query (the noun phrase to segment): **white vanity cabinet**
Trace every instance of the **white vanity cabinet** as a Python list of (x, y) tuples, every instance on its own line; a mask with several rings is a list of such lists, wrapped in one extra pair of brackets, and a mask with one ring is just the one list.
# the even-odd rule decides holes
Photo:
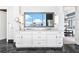
[(46, 47), (46, 40), (47, 42), (46, 36), (46, 32), (44, 31), (33, 31), (33, 47)]
[(16, 39), (15, 43), (16, 41), (16, 47), (62, 47), (63, 45), (63, 38), (61, 34), (62, 33), (60, 33), (57, 31), (49, 31), (45, 30), (47, 31), (28, 31), (20, 32), (20, 34), (16, 36), (15, 40)]
[(20, 32), (19, 35), (16, 36), (16, 46), (19, 47), (32, 47), (32, 32), (30, 31), (31, 32), (27, 31), (29, 32)]
[(48, 30), (46, 34), (47, 36), (47, 46), (49, 47), (56, 46), (57, 34), (57, 32), (49, 31)]
[(47, 47), (62, 47), (63, 45), (63, 36), (62, 38), (61, 33), (54, 31), (47, 31), (46, 36), (47, 34)]

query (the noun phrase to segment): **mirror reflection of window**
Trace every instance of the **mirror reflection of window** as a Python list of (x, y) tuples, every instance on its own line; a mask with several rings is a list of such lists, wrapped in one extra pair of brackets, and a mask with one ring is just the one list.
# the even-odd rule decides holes
[(32, 16), (28, 14), (29, 15), (25, 15), (25, 26), (31, 26), (32, 24)]
[(45, 20), (46, 16), (44, 13), (26, 13), (25, 16), (25, 26), (34, 26), (36, 27), (39, 26), (37, 27), (42, 26), (44, 25), (45, 27), (45, 23), (46, 19)]
[(53, 13), (46, 13), (46, 25), (49, 26), (53, 26), (54, 27), (53, 15)]

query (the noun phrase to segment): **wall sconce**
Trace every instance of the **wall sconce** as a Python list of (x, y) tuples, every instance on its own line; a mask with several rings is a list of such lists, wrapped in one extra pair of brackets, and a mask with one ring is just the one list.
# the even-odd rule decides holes
[(56, 15), (55, 18), (55, 25), (59, 23), (59, 16)]
[(24, 16), (22, 15), (16, 18), (16, 22), (20, 23), (19, 24), (19, 26), (20, 30), (24, 30)]

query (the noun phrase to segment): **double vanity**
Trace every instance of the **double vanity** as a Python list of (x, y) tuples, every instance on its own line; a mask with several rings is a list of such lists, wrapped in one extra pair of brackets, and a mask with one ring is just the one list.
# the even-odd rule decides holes
[[(39, 28), (40, 29), (36, 28), (38, 29), (34, 28), (36, 29), (27, 29), (24, 31), (19, 31), (19, 35), (16, 35), (15, 38), (16, 46), (17, 48), (30, 47), (62, 47), (63, 45), (63, 38), (62, 33), (56, 30), (49, 29)], [(17, 32), (17, 34), (18, 34), (18, 33)]]

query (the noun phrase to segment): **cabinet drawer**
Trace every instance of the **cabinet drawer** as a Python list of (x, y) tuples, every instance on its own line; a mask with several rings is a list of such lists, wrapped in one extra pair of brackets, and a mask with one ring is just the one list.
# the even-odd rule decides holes
[(46, 39), (46, 35), (33, 35), (33, 39)]
[(56, 39), (58, 37), (55, 35), (47, 35), (47, 39)]
[(16, 43), (20, 44), (18, 43), (25, 44), (32, 44), (32, 40), (28, 39), (20, 39), (19, 41), (18, 39)]
[(27, 31), (29, 32), (21, 32), (22, 35), (32, 35), (32, 31)]
[(33, 43), (33, 47), (45, 47), (46, 45), (46, 41), (44, 40), (45, 41), (41, 40), (34, 40)]
[(26, 37), (32, 37), (32, 34), (24, 34), (22, 35), (21, 33), (21, 36)]
[(33, 39), (33, 41), (46, 41), (48, 39)]
[(46, 32), (41, 31), (37, 31), (32, 33), (34, 34), (32, 35), (38, 35), (43, 34), (41, 35), (46, 35)]
[(54, 31), (47, 31), (46, 34), (55, 35), (53, 34), (58, 34), (58, 32)]
[(16, 47), (22, 48), (21, 47), (23, 48), (26, 47), (32, 47), (32, 44), (26, 44), (20, 43), (16, 43)]
[(33, 35), (36, 35), (40, 33), (39, 31), (33, 31)]

